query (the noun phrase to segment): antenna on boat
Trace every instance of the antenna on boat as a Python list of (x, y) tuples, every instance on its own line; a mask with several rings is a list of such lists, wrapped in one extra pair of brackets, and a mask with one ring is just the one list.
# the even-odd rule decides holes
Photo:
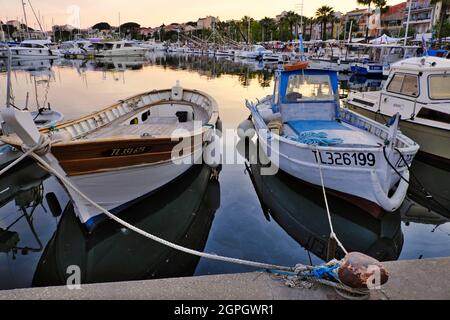
[(7, 57), (7, 83), (6, 102), (6, 106), (8, 109), (11, 105), (11, 71), (12, 57), (11, 48), (6, 44), (3, 45), (6, 47), (7, 53), (8, 54)]
[(411, 18), (412, 2), (412, 0), (409, 0), (409, 5), (407, 21), (406, 26), (404, 42), (404, 46), (408, 45), (407, 44), (408, 35), (409, 31), (409, 27)]
[(303, 23), (304, 5), (304, 0), (301, 0), (301, 3), (297, 5), (297, 8), (300, 12), (300, 22), (299, 41), (299, 49), (301, 57), (301, 61), (305, 61), (304, 51), (303, 34)]

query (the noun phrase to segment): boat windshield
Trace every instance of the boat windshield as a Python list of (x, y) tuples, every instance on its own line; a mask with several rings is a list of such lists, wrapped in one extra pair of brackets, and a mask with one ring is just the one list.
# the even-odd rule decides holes
[(449, 100), (450, 98), (450, 76), (448, 75), (431, 75), (429, 78), (430, 98), (434, 100)]
[(334, 100), (334, 96), (332, 87), (330, 79), (328, 75), (306, 75), (300, 74), (298, 75), (293, 75), (289, 76), (287, 89), (285, 98), (285, 103), (295, 103), (305, 101), (327, 101)]

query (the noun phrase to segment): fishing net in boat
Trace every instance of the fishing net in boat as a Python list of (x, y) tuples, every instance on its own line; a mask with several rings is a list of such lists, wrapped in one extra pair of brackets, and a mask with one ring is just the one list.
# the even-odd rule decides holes
[(327, 133), (323, 132), (305, 132), (303, 133), (302, 133), (297, 136), (286, 136), (286, 138), (292, 141), (298, 142), (309, 145), (326, 146), (332, 146), (336, 145), (343, 144), (343, 140), (339, 138), (329, 138)]

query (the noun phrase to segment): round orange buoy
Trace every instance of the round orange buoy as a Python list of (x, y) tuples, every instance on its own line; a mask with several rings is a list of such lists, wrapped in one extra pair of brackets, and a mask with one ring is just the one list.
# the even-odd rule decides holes
[(309, 65), (309, 62), (305, 61), (299, 61), (297, 62), (292, 64), (288, 64), (283, 66), (284, 70), (289, 71), (293, 71), (302, 70), (306, 69)]
[(389, 278), (389, 273), (379, 261), (361, 253), (350, 253), (344, 258), (343, 262), (338, 271), (339, 278), (342, 283), (352, 288), (359, 289), (369, 289), (373, 286), (381, 286), (388, 282)]

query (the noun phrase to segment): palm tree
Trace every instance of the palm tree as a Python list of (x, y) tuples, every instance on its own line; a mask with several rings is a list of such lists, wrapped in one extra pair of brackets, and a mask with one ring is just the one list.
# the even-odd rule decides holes
[(386, 0), (374, 0), (374, 3), (377, 9), (378, 8), (380, 11), (380, 23), (382, 23), (383, 12), (384, 13), (388, 11), (389, 7)]
[(312, 40), (313, 27), (316, 22), (316, 20), (312, 17), (308, 19), (309, 23), (310, 33), (310, 40)]
[[(250, 42), (250, 38), (251, 38), (250, 34), (251, 28), (251, 24), (254, 20), (253, 18), (246, 16), (244, 16), (241, 20), (241, 25), (245, 31), (246, 29), (247, 31), (246, 35), (247, 34), (246, 38), (244, 35), (244, 40), (245, 38), (248, 45)], [(241, 35), (243, 35), (242, 31), (241, 30)]]
[(321, 23), (322, 25), (322, 39), (326, 41), (326, 28), (327, 24), (331, 19), (334, 15), (334, 11), (332, 7), (325, 5), (317, 9), (316, 14), (317, 21)]
[(371, 8), (372, 3), (374, 3), (374, 0), (357, 0), (358, 5), (359, 4), (368, 6), (368, 13), (366, 27), (366, 37), (365, 35), (366, 42), (368, 41), (369, 31), (369, 23)]
[[(294, 26), (298, 26), (299, 23), (301, 19), (300, 15), (292, 11), (290, 11), (284, 16), (283, 20), (289, 25), (290, 35), (290, 37), (291, 41), (294, 34)], [(296, 37), (298, 36), (297, 34)]]
[(446, 17), (447, 12), (450, 7), (450, 0), (431, 0), (431, 2), (430, 3), (435, 5), (436, 4), (440, 2), (442, 2), (442, 6), (440, 16), (438, 31), (437, 37), (439, 38), (437, 39), (441, 39), (442, 31), (444, 24), (446, 21), (445, 17)]
[(267, 17), (264, 17), (260, 22), (263, 31), (263, 35), (262, 39), (263, 43), (265, 40), (265, 36), (272, 32), (274, 28), (275, 24), (275, 20), (271, 18)]

